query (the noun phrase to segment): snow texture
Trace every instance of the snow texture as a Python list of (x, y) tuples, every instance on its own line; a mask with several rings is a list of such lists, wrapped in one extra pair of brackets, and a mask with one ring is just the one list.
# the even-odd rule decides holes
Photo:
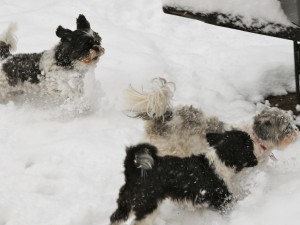
[[(80, 13), (84, 14), (103, 39), (103, 46), (106, 50), (97, 67), (85, 79), (85, 99), (61, 104), (53, 104), (33, 96), (22, 96), (0, 106), (0, 225), (100, 225), (109, 224), (109, 217), (116, 208), (116, 201), (119, 189), (124, 182), (123, 171), (123, 161), (125, 154), (125, 146), (137, 143), (143, 137), (143, 124), (140, 120), (125, 117), (122, 93), (130, 84), (134, 87), (147, 87), (152, 79), (159, 76), (175, 83), (174, 104), (191, 104), (230, 123), (238, 123), (253, 117), (263, 104), (254, 105), (265, 96), (271, 94), (279, 95), (295, 89), (294, 85), (293, 46), (289, 41), (236, 31), (208, 25), (197, 21), (163, 14), (161, 0), (131, 0), (127, 1), (111, 0), (49, 0), (39, 1), (3, 0), (0, 9), (0, 27), (5, 29), (10, 22), (18, 22), (18, 52), (39, 52), (53, 47), (59, 41), (54, 32), (59, 24), (75, 30), (75, 21)], [(283, 152), (275, 151), (276, 162), (271, 161), (266, 165), (247, 171), (236, 181), (241, 198), (229, 214), (222, 215), (210, 210), (189, 211), (169, 201), (164, 202), (154, 225), (268, 225), (299, 224), (300, 178), (300, 142), (298, 141)], [(264, 6), (264, 13), (269, 13)], [(269, 0), (262, 2), (273, 3)]]
[(245, 17), (242, 20), (245, 25), (252, 19), (257, 19), (262, 21), (260, 22), (268, 22), (280, 24), (287, 26), (292, 26), (292, 23), (288, 19), (281, 7), (281, 3), (277, 0), (250, 0), (252, 1), (246, 0), (162, 0), (163, 5), (182, 9), (190, 11), (194, 13), (198, 12), (207, 13), (216, 13), (216, 12), (234, 16), (241, 16)]

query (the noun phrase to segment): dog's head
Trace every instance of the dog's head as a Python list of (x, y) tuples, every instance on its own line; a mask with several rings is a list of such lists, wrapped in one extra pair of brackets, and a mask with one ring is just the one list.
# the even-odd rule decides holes
[(86, 65), (91, 65), (96, 64), (99, 60), (100, 56), (104, 55), (104, 49), (101, 45), (101, 38), (98, 33), (97, 33), (91, 29), (90, 24), (87, 20), (84, 15), (80, 15), (77, 19), (77, 29), (74, 31), (64, 28), (59, 25), (56, 31), (56, 35), (60, 38), (60, 42), (56, 49), (55, 55), (58, 65), (68, 68), (72, 68), (76, 63), (80, 63)]
[(262, 112), (255, 116), (253, 126), (253, 130), (257, 137), (264, 142), (269, 146), (278, 148), (283, 149), (296, 140), (299, 132), (297, 128), (291, 115), (284, 111), (277, 108), (266, 107)]
[(234, 130), (226, 131), (222, 133), (210, 133), (206, 134), (206, 138), (210, 146), (214, 147), (218, 156), (222, 162), (224, 162), (226, 166), (230, 167), (235, 168), (237, 172), (241, 171), (244, 167), (253, 167), (257, 165), (257, 159), (254, 153), (254, 149), (252, 140), (248, 133), (242, 131)]

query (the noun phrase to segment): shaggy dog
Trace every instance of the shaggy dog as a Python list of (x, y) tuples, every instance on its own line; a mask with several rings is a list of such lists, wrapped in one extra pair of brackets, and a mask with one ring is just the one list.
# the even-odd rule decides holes
[(283, 149), (289, 144), (295, 141), (298, 134), (298, 130), (291, 115), (281, 109), (267, 107), (250, 121), (236, 127), (226, 124), (218, 119), (217, 117), (204, 114), (201, 109), (198, 109), (191, 106), (181, 106), (173, 107), (171, 103), (174, 89), (174, 84), (170, 83), (163, 79), (159, 78), (153, 80), (151, 91), (138, 91), (131, 87), (125, 92), (128, 108), (133, 117), (142, 118), (145, 122), (145, 140), (142, 142), (149, 142), (157, 147), (160, 155), (172, 155), (180, 157), (185, 157), (198, 154), (207, 151), (206, 133), (220, 133), (234, 129), (240, 130), (248, 133), (253, 141), (254, 147), (254, 154), (259, 162), (264, 161), (271, 155), (274, 148)]
[(60, 38), (60, 42), (53, 48), (40, 53), (18, 54), (12, 55), (11, 52), (16, 49), (16, 39), (14, 35), (16, 28), (16, 24), (11, 24), (8, 29), (4, 32), (0, 38), (0, 99), (4, 100), (8, 97), (20, 93), (38, 93), (42, 95), (59, 96), (64, 96), (68, 97), (69, 93), (83, 93), (83, 78), (90, 68), (93, 68), (99, 60), (100, 56), (104, 54), (104, 48), (101, 47), (101, 37), (91, 29), (90, 24), (87, 20), (84, 15), (80, 15), (77, 19), (77, 29), (73, 31), (59, 26), (56, 31), (56, 35)]
[(207, 140), (209, 144), (209, 150), (205, 153), (188, 157), (164, 156), (161, 157), (157, 155), (157, 148), (149, 144), (141, 144), (127, 148), (127, 154), (124, 162), (125, 172), (125, 184), (120, 190), (119, 197), (117, 201), (118, 207), (111, 217), (111, 224), (116, 225), (121, 224), (126, 221), (132, 212), (135, 216), (134, 225), (150, 225), (155, 218), (156, 213), (160, 204), (164, 199), (169, 198), (176, 202), (190, 203), (195, 207), (211, 207), (222, 212), (226, 210), (233, 198), (230, 189), (231, 180), (232, 176), (246, 167), (252, 167), (257, 165), (257, 160), (254, 151), (253, 143), (251, 137), (245, 132), (232, 130), (221, 133), (210, 133), (206, 135)]

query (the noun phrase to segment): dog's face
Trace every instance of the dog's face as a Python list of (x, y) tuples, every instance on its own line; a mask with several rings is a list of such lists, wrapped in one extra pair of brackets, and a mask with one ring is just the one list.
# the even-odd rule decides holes
[(266, 108), (254, 118), (253, 130), (256, 134), (261, 140), (266, 141), (281, 149), (283, 149), (296, 140), (298, 135), (298, 130), (291, 115), (284, 111), (277, 108)]
[(72, 65), (77, 62), (81, 62), (81, 63), (89, 65), (94, 64), (98, 62), (100, 57), (104, 54), (104, 49), (101, 45), (101, 38), (98, 33), (95, 32), (91, 29), (90, 24), (87, 20), (84, 15), (80, 15), (77, 19), (77, 30), (73, 31), (66, 29), (61, 26), (57, 27), (56, 34), (61, 39), (60, 43), (57, 49), (56, 56), (59, 65), (65, 66), (67, 67)]

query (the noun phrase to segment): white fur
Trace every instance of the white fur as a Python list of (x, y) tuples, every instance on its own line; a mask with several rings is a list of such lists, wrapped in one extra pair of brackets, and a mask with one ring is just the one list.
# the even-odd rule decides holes
[(138, 161), (138, 163), (142, 169), (147, 170), (152, 169), (153, 163), (154, 165), (154, 159), (147, 153), (143, 153), (145, 154), (140, 154), (139, 153), (138, 158), (135, 159), (135, 163), (136, 162)]
[(46, 51), (42, 56), (40, 62), (40, 69), (45, 77), (39, 84), (41, 88), (41, 93), (44, 95), (58, 96), (56, 95), (70, 97), (74, 95), (81, 95), (83, 92), (83, 82), (84, 74), (82, 74), (88, 70), (84, 67), (82, 62), (82, 65), (78, 63), (74, 71), (64, 70), (56, 65), (56, 61), (54, 55), (55, 53), (53, 48), (52, 50)]
[(152, 225), (153, 223), (153, 222), (157, 216), (157, 215), (159, 211), (159, 207), (161, 206), (158, 206), (155, 211), (154, 211), (150, 214), (149, 214), (143, 219), (139, 221), (133, 220), (131, 224), (132, 225)]
[(232, 178), (236, 173), (234, 169), (226, 166), (224, 162), (221, 161), (213, 148), (210, 148), (205, 154), (206, 158), (209, 160), (210, 166), (211, 164), (214, 168), (216, 173), (219, 177), (221, 179), (224, 181), (229, 190), (231, 189), (231, 184)]
[(174, 90), (175, 87), (173, 83), (168, 82), (167, 83), (165, 79), (159, 78), (153, 80), (152, 85), (152, 90), (148, 92), (138, 91), (132, 87), (124, 91), (125, 99), (129, 107), (129, 111), (136, 113), (142, 113), (146, 112), (150, 118), (154, 118), (162, 116), (171, 106), (170, 100), (172, 99)]
[[(188, 128), (184, 126), (183, 119), (180, 115), (176, 115), (177, 109), (179, 110), (183, 107), (177, 107), (171, 111), (175, 112), (171, 120), (167, 122), (168, 126), (168, 130), (162, 135), (154, 131), (156, 130), (152, 120), (146, 120), (145, 123), (146, 134), (142, 142), (147, 142), (151, 143), (156, 146), (159, 150), (158, 154), (161, 156), (168, 155), (172, 155), (180, 157), (186, 157), (192, 155), (192, 154), (197, 155), (206, 152), (209, 147), (205, 136), (208, 131), (213, 132), (218, 122), (215, 118), (208, 115), (202, 115), (194, 119), (193, 124), (197, 125)], [(228, 124), (222, 127), (223, 130), (231, 130), (231, 128)]]
[(55, 54), (54, 48), (44, 52), (40, 60), (39, 67), (41, 73), (40, 82), (37, 84), (33, 84), (29, 82), (20, 83), (13, 87), (9, 85), (7, 80), (6, 75), (2, 69), (2, 65), (7, 59), (0, 62), (0, 96), (2, 100), (10, 96), (20, 92), (23, 93), (28, 93), (37, 94), (40, 96), (48, 96), (65, 99), (66, 98), (72, 98), (75, 96), (80, 96), (83, 94), (84, 82), (83, 84), (84, 74), (92, 67), (89, 65), (87, 65), (78, 61), (75, 65), (74, 70), (65, 70), (60, 67), (56, 65)]
[(0, 41), (2, 41), (9, 45), (10, 46), (9, 50), (12, 51), (16, 51), (17, 47), (17, 38), (14, 33), (16, 32), (17, 28), (17, 24), (15, 23), (11, 23), (6, 30), (2, 33), (0, 37)]
[(147, 135), (143, 141), (144, 142), (149, 142), (155, 145), (159, 150), (158, 154), (161, 156), (170, 155), (172, 155), (180, 157), (184, 157), (188, 156), (187, 153), (188, 151), (189, 155), (193, 155), (191, 154), (197, 155), (206, 151), (206, 150), (209, 146), (205, 139), (201, 137), (200, 139), (198, 135), (191, 135), (189, 136), (182, 135), (181, 138), (177, 138), (179, 137), (178, 133), (174, 134), (174, 133), (170, 134), (166, 134), (164, 137), (158, 136), (153, 136), (149, 138)]
[(90, 31), (85, 32), (87, 36), (94, 37), (94, 31), (91, 29), (88, 30)]

